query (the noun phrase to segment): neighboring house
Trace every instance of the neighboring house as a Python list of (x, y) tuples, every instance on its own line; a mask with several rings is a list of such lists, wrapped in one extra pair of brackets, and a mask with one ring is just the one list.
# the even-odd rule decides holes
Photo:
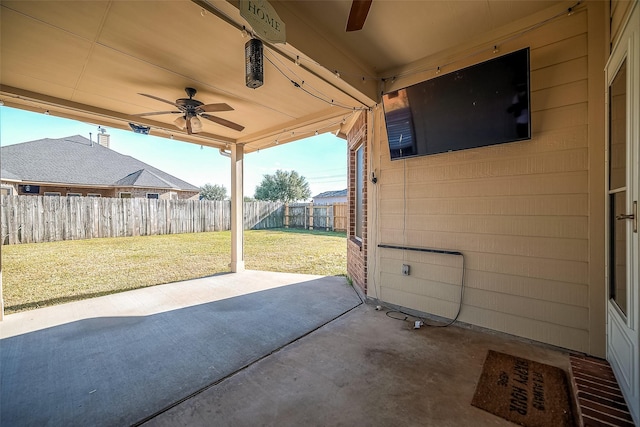
[(66, 196), (118, 197), (123, 198), (198, 199), (199, 188), (132, 157), (118, 153), (108, 148), (108, 139), (102, 134), (101, 145), (79, 135), (57, 139), (43, 139), (1, 147), (1, 194)]
[(313, 197), (313, 203), (319, 205), (326, 205), (338, 203), (347, 203), (347, 189), (342, 190), (334, 191), (329, 191), (321, 193)]

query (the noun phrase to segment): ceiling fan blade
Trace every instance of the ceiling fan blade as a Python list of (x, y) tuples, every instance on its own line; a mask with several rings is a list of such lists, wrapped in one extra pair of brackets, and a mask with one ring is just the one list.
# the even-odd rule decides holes
[(225, 119), (219, 117), (206, 114), (201, 114), (201, 117), (213, 122), (221, 125), (238, 131), (242, 131), (244, 128), (244, 126), (238, 124)]
[(193, 131), (192, 133), (191, 117), (187, 117), (186, 120), (186, 125), (187, 133), (190, 135), (192, 135)]
[(145, 96), (151, 98), (174, 106), (180, 109), (180, 106), (173, 102), (157, 97), (156, 96), (142, 93), (139, 93), (139, 95)]
[(134, 114), (134, 116), (142, 117), (146, 116), (161, 115), (166, 114), (183, 113), (180, 111), (161, 111), (159, 112), (150, 112), (146, 113)]
[(213, 104), (210, 104), (202, 105), (198, 108), (204, 112), (216, 112), (227, 111), (231, 111), (235, 110), (232, 107), (225, 103), (217, 103)]
[(347, 23), (346, 30), (348, 32), (361, 30), (364, 25), (370, 8), (373, 0), (353, 0), (352, 3), (350, 12)]

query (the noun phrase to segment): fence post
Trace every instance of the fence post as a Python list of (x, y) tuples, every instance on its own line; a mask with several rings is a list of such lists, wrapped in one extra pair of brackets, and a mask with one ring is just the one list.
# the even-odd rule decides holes
[(325, 211), (325, 227), (326, 231), (329, 231), (330, 227), (333, 228), (333, 227), (332, 223), (330, 226), (330, 210), (333, 211), (333, 204), (331, 205), (327, 205)]
[(289, 204), (287, 203), (285, 203), (285, 207), (284, 222), (284, 227), (288, 229), (289, 227)]
[(312, 201), (309, 206), (309, 230), (313, 230), (314, 224), (314, 209)]

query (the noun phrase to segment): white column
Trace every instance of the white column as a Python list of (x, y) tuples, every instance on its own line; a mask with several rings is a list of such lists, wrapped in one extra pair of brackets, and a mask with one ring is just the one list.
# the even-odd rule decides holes
[(244, 230), (243, 223), (244, 213), (243, 180), (243, 169), (244, 149), (243, 145), (237, 144), (233, 144), (231, 148), (231, 265), (231, 272), (240, 272), (244, 271)]

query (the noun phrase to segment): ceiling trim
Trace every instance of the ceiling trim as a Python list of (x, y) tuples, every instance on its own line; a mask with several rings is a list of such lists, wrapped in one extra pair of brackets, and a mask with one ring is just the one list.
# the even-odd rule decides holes
[[(256, 135), (252, 135), (245, 138), (239, 138), (236, 143), (245, 145), (245, 152), (250, 152), (276, 145), (291, 142), (309, 137), (314, 136), (316, 132), (320, 133), (333, 132), (339, 130), (354, 117), (358, 116), (361, 110), (347, 111), (340, 111), (333, 107), (317, 113), (267, 129)], [(278, 144), (274, 143), (277, 139)]]
[[(48, 111), (54, 115), (80, 121), (95, 120), (95, 116), (108, 120), (110, 127), (115, 125), (119, 128), (131, 130), (128, 123), (134, 123), (165, 131), (169, 137), (183, 141), (217, 148), (236, 143), (235, 139), (204, 132), (188, 135), (182, 131), (168, 127), (163, 123), (136, 116), (129, 115), (80, 103), (0, 84), (0, 93), (9, 98), (3, 100), (7, 106), (38, 112)], [(104, 126), (108, 123), (98, 123)], [(83, 116), (84, 112), (89, 116)]]

